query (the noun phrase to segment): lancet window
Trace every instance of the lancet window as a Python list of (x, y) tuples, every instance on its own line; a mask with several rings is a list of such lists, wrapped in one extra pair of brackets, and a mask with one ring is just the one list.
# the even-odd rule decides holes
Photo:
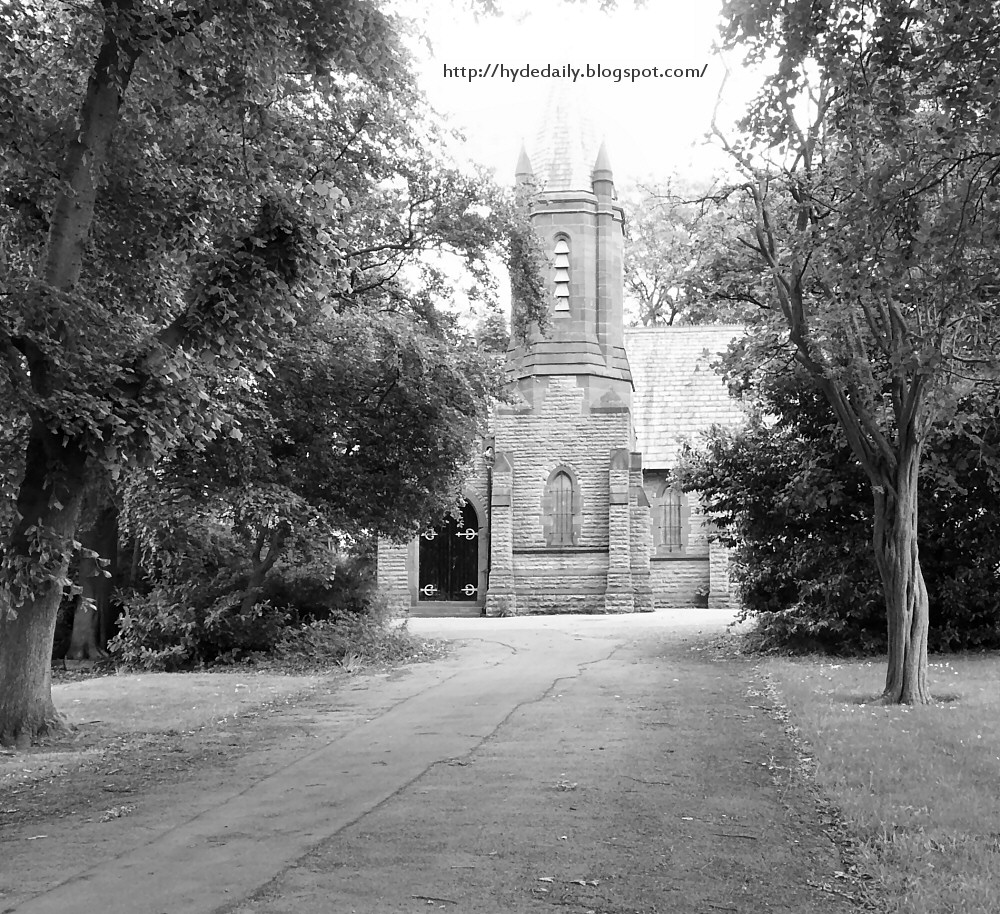
[(555, 261), (555, 278), (554, 282), (555, 312), (570, 312), (570, 250), (568, 240), (565, 236), (558, 236), (554, 249)]

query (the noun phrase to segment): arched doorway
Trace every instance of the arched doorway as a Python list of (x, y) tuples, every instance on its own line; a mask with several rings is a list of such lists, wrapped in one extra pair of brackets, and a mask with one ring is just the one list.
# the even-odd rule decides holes
[(443, 523), (420, 535), (418, 565), (419, 572), (418, 601), (476, 601), (479, 597), (479, 578), (480, 526), (478, 516), (472, 505), (467, 502), (462, 509), (461, 522), (448, 515)]

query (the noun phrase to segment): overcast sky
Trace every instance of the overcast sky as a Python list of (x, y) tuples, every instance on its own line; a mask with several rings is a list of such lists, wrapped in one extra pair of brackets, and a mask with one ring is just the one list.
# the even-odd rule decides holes
[[(500, 0), (503, 16), (478, 19), (445, 0), (430, 3), (411, 0), (409, 9), (423, 19), (428, 42), (416, 48), (421, 58), (420, 81), (432, 104), (466, 133), (468, 156), (494, 170), (501, 183), (510, 182), (522, 138), (532, 138), (540, 119), (540, 110), (553, 79), (503, 75), (472, 79), (444, 75), (444, 66), (493, 70), (495, 65), (517, 70), (527, 67), (622, 68), (696, 69), (705, 73), (700, 77), (620, 79), (578, 77), (570, 90), (590, 112), (606, 138), (617, 183), (664, 176), (672, 172), (704, 175), (722, 167), (723, 157), (704, 144), (726, 67), (712, 46), (716, 40), (719, 0), (652, 0), (646, 9), (636, 9), (625, 0), (612, 13), (601, 13), (596, 0), (565, 3), (560, 0)], [(741, 109), (750, 89), (738, 71), (728, 84), (718, 121), (729, 125)]]

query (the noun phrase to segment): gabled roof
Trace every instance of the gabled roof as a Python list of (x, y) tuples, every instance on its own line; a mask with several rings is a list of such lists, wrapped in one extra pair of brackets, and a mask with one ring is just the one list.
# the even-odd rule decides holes
[(738, 402), (730, 397), (724, 381), (711, 366), (732, 340), (743, 333), (743, 327), (734, 325), (698, 325), (690, 326), (643, 328), (625, 328), (625, 344), (635, 386), (632, 413), (637, 439), (637, 449), (642, 453), (644, 469), (664, 469), (674, 467), (681, 442), (685, 440), (696, 442), (699, 432), (714, 424), (733, 426), (742, 423), (743, 414)]

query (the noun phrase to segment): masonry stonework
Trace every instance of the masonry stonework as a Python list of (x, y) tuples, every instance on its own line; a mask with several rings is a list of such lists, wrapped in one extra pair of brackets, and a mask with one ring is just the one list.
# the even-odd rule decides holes
[(409, 611), (412, 601), (409, 587), (408, 546), (393, 543), (385, 539), (380, 539), (377, 548), (377, 572), (379, 591), (392, 610), (397, 613)]
[(552, 297), (547, 332), (533, 331), (509, 351), (505, 369), (510, 396), (493, 414), (490, 432), (468, 473), (463, 495), (474, 508), (479, 522), (479, 585), (474, 598), (453, 607), (422, 594), (419, 538), (405, 545), (378, 544), (379, 586), (391, 604), (415, 612), (478, 612), (489, 616), (534, 613), (618, 613), (698, 605), (731, 606), (726, 550), (713, 541), (698, 500), (686, 497), (680, 509), (665, 496), (681, 445), (714, 422), (730, 424), (740, 417), (710, 363), (739, 331), (737, 327), (624, 328), (623, 240), (624, 214), (616, 199), (612, 170), (604, 144), (590, 141), (584, 125), (558, 105), (546, 114), (544, 130), (531, 153), (523, 149), (515, 172), (533, 227), (552, 259), (546, 285)]

